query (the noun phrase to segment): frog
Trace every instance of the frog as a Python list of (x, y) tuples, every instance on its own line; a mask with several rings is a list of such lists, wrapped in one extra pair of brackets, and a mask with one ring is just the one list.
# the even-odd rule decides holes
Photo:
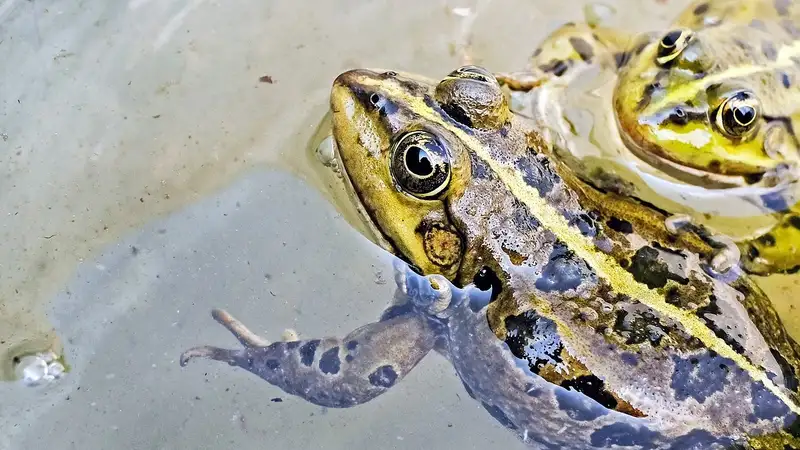
[[(710, 192), (718, 205), (734, 203), (740, 195), (756, 205), (755, 215), (769, 217), (769, 224), (752, 224), (736, 239), (741, 255), (741, 264), (751, 275), (793, 274), (800, 270), (800, 200), (797, 189), (800, 172), (800, 146), (796, 134), (800, 113), (800, 23), (800, 5), (789, 0), (693, 0), (664, 31), (637, 33), (590, 23), (569, 22), (558, 28), (536, 47), (524, 72), (496, 74), (512, 94), (529, 96), (516, 111), (523, 112), (532, 106), (525, 102), (538, 102), (538, 109), (558, 108), (558, 90), (568, 90), (583, 76), (601, 71), (613, 73), (613, 88), (603, 91), (602, 103), (611, 110), (614, 118), (609, 125), (618, 136), (619, 144), (640, 162), (677, 182), (678, 196), (696, 197)], [(599, 184), (607, 173), (591, 174)], [(620, 189), (630, 190), (630, 183), (620, 183)]]
[(337, 76), (329, 94), (335, 157), (343, 183), (377, 245), (395, 257), (396, 296), (379, 318), (344, 335), (305, 339), (295, 334), (274, 343), (252, 332), (225, 309), (213, 309), (212, 316), (244, 345), (233, 350), (205, 344), (190, 348), (180, 355), (181, 367), (196, 359), (222, 362), (243, 369), (290, 394), (322, 407), (348, 408), (370, 402), (394, 388), (430, 352), (448, 359), (468, 395), (529, 447), (548, 449), (710, 449), (749, 445), (753, 448), (800, 448), (800, 346), (790, 337), (769, 301), (749, 274), (734, 265), (721, 274), (710, 266), (716, 248), (700, 227), (688, 226), (681, 234), (670, 231), (664, 213), (631, 197), (592, 187), (546, 151), (547, 144), (533, 122), (511, 111), (503, 89), (494, 75), (481, 66), (462, 66), (439, 80), (396, 70), (352, 69)]

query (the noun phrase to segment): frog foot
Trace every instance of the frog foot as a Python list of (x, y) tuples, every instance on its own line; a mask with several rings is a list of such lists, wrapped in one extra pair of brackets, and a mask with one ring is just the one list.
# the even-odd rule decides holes
[(685, 214), (676, 214), (666, 219), (665, 223), (667, 230), (671, 233), (676, 234), (688, 229), (692, 229), (702, 236), (715, 250), (709, 262), (710, 275), (715, 276), (722, 276), (730, 272), (733, 268), (738, 267), (741, 259), (741, 252), (735, 241), (728, 236), (711, 233), (703, 227), (693, 224), (691, 217)]
[(270, 343), (251, 331), (235, 318), (223, 310), (214, 309), (211, 316), (232, 333), (245, 348), (239, 349), (225, 349), (212, 346), (202, 346), (189, 349), (180, 356), (180, 365), (185, 367), (191, 359), (200, 358), (220, 361), (245, 369), (290, 394), (298, 396), (314, 404), (329, 407), (349, 407), (366, 402), (388, 390), (403, 378), (434, 346), (437, 336), (433, 323), (423, 314), (409, 313), (360, 327), (343, 338), (292, 340)]
[(538, 74), (531, 72), (499, 72), (494, 74), (499, 84), (506, 87), (512, 91), (521, 92), (528, 92), (545, 84), (548, 78), (548, 77), (543, 74)]

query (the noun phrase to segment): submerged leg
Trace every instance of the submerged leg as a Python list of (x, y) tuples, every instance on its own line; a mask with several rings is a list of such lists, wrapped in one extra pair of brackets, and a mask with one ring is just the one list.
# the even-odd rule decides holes
[(800, 203), (790, 209), (772, 229), (757, 238), (742, 245), (743, 265), (746, 271), (760, 275), (768, 275), (774, 273), (793, 273), (800, 270)]
[(245, 347), (241, 349), (225, 349), (209, 346), (192, 348), (181, 355), (180, 363), (183, 367), (193, 358), (205, 358), (220, 361), (246, 369), (288, 393), (299, 396), (310, 402), (327, 407), (349, 407), (366, 402), (385, 392), (403, 378), (435, 346), (436, 334), (433, 324), (422, 314), (410, 313), (360, 327), (341, 339), (333, 338), (300, 340), (268, 344), (225, 311), (213, 310), (212, 317), (229, 330)]

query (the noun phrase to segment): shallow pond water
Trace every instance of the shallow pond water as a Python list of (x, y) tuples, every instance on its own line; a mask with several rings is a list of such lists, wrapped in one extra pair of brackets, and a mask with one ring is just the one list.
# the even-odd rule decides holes
[[(326, 109), (331, 81), (343, 70), (358, 67), (398, 68), (437, 77), (456, 67), (469, 30), (474, 61), (498, 71), (522, 67), (533, 46), (560, 23), (582, 19), (584, 2), (515, 0), (442, 2), (341, 1), (324, 3), (218, 1), (45, 1), (1, 0), (0, 9), (0, 158), (4, 175), (0, 180), (0, 277), (0, 377), (14, 378), (13, 358), (31, 349), (52, 348), (63, 355), (70, 372), (53, 383), (28, 388), (17, 381), (0, 382), (0, 448), (265, 448), (446, 448), (524, 448), (523, 444), (466, 395), (448, 363), (441, 357), (428, 357), (390, 394), (353, 409), (327, 410), (291, 397), (246, 373), (221, 364), (198, 362), (181, 369), (176, 359), (188, 346), (236, 342), (208, 315), (212, 307), (225, 307), (267, 338), (277, 339), (285, 328), (294, 328), (303, 336), (339, 335), (375, 318), (391, 298), (393, 288), (387, 256), (368, 243), (326, 199), (326, 183), (312, 169), (306, 147)], [(642, 31), (665, 23), (686, 1), (606, 1), (620, 12), (608, 19), (610, 24), (628, 24), (633, 16)], [(460, 15), (469, 7), (475, 22)], [(792, 289), (786, 282), (774, 289)]]

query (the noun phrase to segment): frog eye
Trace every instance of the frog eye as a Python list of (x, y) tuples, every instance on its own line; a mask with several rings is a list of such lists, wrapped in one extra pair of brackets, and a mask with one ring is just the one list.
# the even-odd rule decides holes
[(659, 43), (656, 58), (656, 62), (662, 66), (667, 64), (678, 56), (686, 47), (694, 34), (690, 30), (682, 29), (677, 29), (669, 32), (663, 37)]
[(396, 142), (391, 153), (390, 170), (392, 176), (401, 189), (418, 198), (426, 199), (435, 197), (445, 190), (451, 178), (451, 162), (449, 153), (433, 134), (423, 131), (414, 131), (402, 135)]
[(468, 65), (459, 68), (450, 73), (448, 77), (464, 79), (470, 79), (486, 83), (496, 83), (496, 77), (487, 70), (481, 67), (472, 65)]
[(714, 121), (717, 128), (728, 136), (735, 138), (740, 138), (746, 136), (756, 128), (760, 114), (760, 105), (757, 99), (751, 92), (745, 90), (736, 92), (724, 99), (717, 109), (715, 113)]

